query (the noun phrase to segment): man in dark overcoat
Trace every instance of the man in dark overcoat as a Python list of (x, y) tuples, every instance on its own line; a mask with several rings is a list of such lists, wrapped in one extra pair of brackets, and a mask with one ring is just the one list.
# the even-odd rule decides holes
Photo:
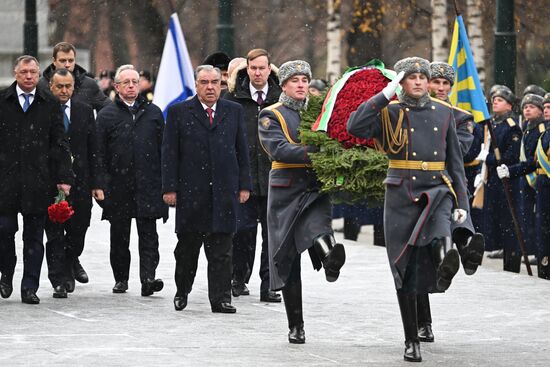
[[(428, 95), (428, 81), (430, 77), (429, 62), (421, 58), (412, 57), (398, 61), (394, 68), (398, 74), (383, 91), (362, 104), (350, 116), (347, 126), (349, 133), (362, 138), (374, 138), (389, 157), (389, 168), (385, 182), (386, 188), (384, 214), (386, 246), (397, 293), (405, 335), (405, 346), (404, 359), (408, 361), (421, 361), (418, 335), (417, 314), (417, 295), (445, 291), (449, 286), (459, 267), (459, 256), (457, 250), (448, 248), (446, 238), (451, 236), (451, 216), (456, 222), (463, 223), (467, 216), (469, 206), (461, 151), (456, 132), (453, 109), (446, 103)], [(396, 101), (391, 101), (401, 80), (402, 91)]]
[(58, 100), (62, 111), (65, 130), (68, 136), (72, 158), (72, 167), (75, 174), (75, 183), (71, 188), (70, 195), (67, 199), (74, 211), (74, 215), (66, 222), (62, 224), (54, 223), (48, 220), (45, 227), (47, 237), (46, 250), (46, 256), (48, 267), (48, 276), (54, 289), (53, 298), (67, 298), (67, 292), (74, 291), (75, 283), (74, 264), (83, 251), (86, 233), (90, 223), (92, 204), (91, 194), (96, 185), (93, 181), (96, 176), (93, 171), (97, 146), (95, 120), (92, 108), (85, 104), (71, 99), (74, 88), (74, 76), (68, 69), (56, 69), (50, 80), (50, 89), (52, 93)]
[(43, 235), (48, 206), (53, 203), (52, 190), (52, 182), (67, 195), (73, 182), (69, 146), (65, 136), (61, 110), (57, 101), (43, 91), (36, 88), (40, 72), (39, 63), (34, 57), (26, 55), (16, 59), (14, 71), (16, 81), (9, 87), (0, 93), (0, 171), (2, 172), (0, 180), (0, 271), (2, 275), (0, 281), (0, 295), (7, 299), (13, 291), (13, 278), (16, 262), (15, 234), (18, 230), (17, 214), (21, 213), (23, 217), (23, 248), (24, 266), (21, 287), (22, 303), (37, 304), (41, 301), (36, 294), (39, 286), (40, 272), (44, 254)]
[(95, 192), (94, 196), (103, 207), (103, 219), (109, 220), (111, 245), (110, 260), (115, 280), (114, 293), (124, 293), (128, 288), (130, 261), (129, 241), (132, 217), (136, 219), (139, 242), (141, 292), (142, 296), (148, 296), (163, 289), (162, 279), (154, 279), (159, 260), (159, 243), (155, 220), (162, 218), (166, 221), (168, 217), (168, 207), (162, 202), (161, 183), (161, 149), (164, 121), (161, 109), (139, 97), (139, 75), (132, 65), (124, 65), (119, 67), (115, 75), (115, 87), (117, 91), (115, 102), (103, 108), (97, 116), (98, 164), (97, 173), (98, 184), (101, 189)]
[(253, 268), (256, 246), (258, 221), (261, 225), (262, 237), (262, 246), (259, 275), (261, 279), (260, 292), (260, 300), (264, 302), (281, 302), (281, 296), (269, 289), (268, 237), (267, 218), (267, 201), (269, 172), (271, 168), (271, 163), (267, 155), (260, 145), (258, 137), (258, 115), (260, 110), (277, 102), (281, 91), (278, 82), (275, 66), (270, 63), (270, 55), (265, 49), (253, 49), (247, 54), (246, 63), (234, 71), (230, 77), (233, 81), (227, 84), (235, 88), (230, 88), (223, 98), (243, 105), (248, 140), (252, 185), (251, 197), (243, 204), (239, 205), (238, 218), (238, 228), (233, 240), (233, 269), (232, 290), (233, 296), (248, 295), (249, 291), (246, 285), (249, 281)]
[(192, 290), (200, 249), (203, 243), (208, 263), (208, 293), (212, 312), (233, 313), (237, 310), (231, 305), (232, 237), (236, 230), (237, 205), (248, 200), (251, 187), (248, 149), (243, 109), (239, 104), (219, 99), (221, 88), (221, 71), (210, 65), (200, 65), (196, 71), (196, 96), (186, 101), (171, 106), (168, 110), (163, 142), (162, 167), (163, 196), (166, 203), (176, 207), (176, 230), (178, 241), (174, 254), (176, 260), (175, 279), (177, 290), (174, 300), (174, 308), (179, 312), (186, 307), (188, 295)]
[(305, 344), (305, 338), (302, 302), (301, 254), (308, 250), (314, 269), (319, 270), (324, 266), (326, 278), (329, 282), (336, 281), (345, 260), (345, 251), (342, 244), (336, 244), (331, 225), (332, 220), (330, 198), (320, 192), (320, 184), (312, 167), (309, 153), (317, 151), (318, 147), (301, 144), (299, 138), (300, 113), (307, 105), (308, 86), (311, 79), (311, 68), (307, 62), (299, 60), (285, 62), (279, 69), (279, 82), (282, 89), (279, 102), (265, 109), (260, 112), (258, 130), (261, 144), (273, 162), (269, 177), (269, 187), (267, 207), (267, 221), (268, 225), (270, 286), (271, 290), (282, 290), (289, 330), (288, 337), (289, 343), (298, 344)]

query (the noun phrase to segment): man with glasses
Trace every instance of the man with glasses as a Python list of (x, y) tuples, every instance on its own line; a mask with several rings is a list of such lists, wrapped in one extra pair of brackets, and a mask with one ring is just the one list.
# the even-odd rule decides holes
[(221, 71), (210, 65), (200, 65), (196, 71), (196, 96), (191, 99), (171, 106), (168, 110), (162, 150), (162, 188), (164, 201), (169, 205), (176, 206), (176, 230), (178, 241), (174, 254), (176, 259), (175, 279), (177, 290), (174, 300), (174, 308), (181, 312), (187, 305), (187, 299), (194, 281), (200, 249), (203, 243), (208, 263), (208, 292), (212, 312), (223, 313), (235, 313), (236, 309), (231, 304), (232, 250), (232, 237), (237, 228), (236, 214), (238, 204), (248, 201), (251, 187), (248, 149), (243, 109), (239, 104), (219, 98), (221, 90)]
[(97, 139), (98, 143), (97, 166), (97, 183), (100, 190), (94, 190), (94, 197), (103, 207), (103, 219), (109, 220), (111, 245), (110, 260), (115, 280), (113, 293), (124, 293), (128, 288), (130, 261), (129, 241), (132, 217), (136, 219), (140, 260), (141, 296), (149, 296), (163, 288), (163, 281), (154, 277), (159, 262), (158, 239), (156, 220), (162, 217), (165, 221), (168, 217), (168, 207), (162, 202), (161, 183), (161, 147), (164, 124), (162, 112), (158, 107), (139, 96), (139, 74), (132, 65), (124, 65), (119, 67), (115, 75), (115, 87), (117, 94), (114, 103), (107, 106), (100, 111), (97, 117)]
[(39, 62), (32, 56), (25, 55), (17, 58), (14, 69), (15, 82), (8, 88), (0, 92), (0, 167), (0, 248), (0, 294), (2, 298), (9, 298), (13, 290), (13, 278), (16, 262), (15, 233), (19, 230), (17, 216), (20, 212), (23, 217), (23, 249), (24, 265), (21, 292), (22, 303), (37, 304), (41, 301), (36, 294), (39, 286), (40, 272), (44, 254), (43, 235), (48, 206), (52, 203), (52, 188), (57, 182), (57, 188), (68, 196), (73, 179), (69, 149), (65, 134), (60, 104), (43, 91), (36, 88), (40, 74)]

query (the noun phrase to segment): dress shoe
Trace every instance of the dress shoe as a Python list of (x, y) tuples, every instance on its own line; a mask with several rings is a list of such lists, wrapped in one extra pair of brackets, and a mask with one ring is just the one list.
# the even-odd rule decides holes
[(187, 295), (181, 296), (180, 296), (176, 294), (173, 301), (174, 302), (174, 306), (176, 311), (182, 311), (187, 305)]
[(213, 313), (236, 313), (236, 308), (229, 303), (223, 302), (215, 305), (212, 305), (212, 309), (211, 307)]
[(125, 293), (128, 289), (128, 282), (126, 281), (117, 281), (115, 285), (112, 290), (113, 293)]
[(419, 341), (424, 342), (434, 342), (434, 335), (432, 329), (432, 327), (430, 323), (426, 323), (424, 324), (419, 324), (418, 331), (418, 337)]
[(59, 285), (55, 287), (54, 286), (53, 298), (67, 298), (67, 291), (64, 285)]
[(0, 279), (0, 296), (3, 298), (9, 298), (11, 295), (13, 291), (12, 278), (2, 274), (1, 278)]
[(232, 294), (234, 297), (238, 297), (242, 295), (244, 296), (248, 296), (250, 293), (250, 292), (245, 283), (234, 283), (232, 286)]
[(416, 341), (405, 341), (405, 345), (404, 358), (405, 361), (414, 362), (421, 362), (422, 360), (421, 354), (420, 351), (420, 344), (418, 340), (414, 340)]
[(71, 293), (74, 292), (75, 288), (75, 280), (76, 279), (72, 278), (68, 280), (67, 280), (65, 284), (65, 286), (67, 293)]
[(35, 290), (27, 289), (23, 289), (21, 294), (22, 302), (28, 304), (39, 304), (41, 300), (37, 297), (36, 292)]
[(261, 302), (267, 302), (276, 303), (280, 303), (281, 301), (281, 295), (273, 291), (268, 291), (266, 292), (261, 292), (260, 299)]
[(293, 326), (290, 330), (288, 336), (289, 343), (294, 344), (304, 344), (305, 342), (305, 332), (302, 324), (299, 326)]
[(83, 268), (79, 260), (77, 259), (76, 259), (73, 267), (74, 271), (74, 277), (78, 282), (83, 283), (87, 283), (89, 282), (89, 278), (86, 272)]
[(164, 285), (163, 281), (160, 279), (146, 279), (142, 282), (141, 295), (144, 296), (149, 296), (153, 294), (154, 292), (158, 292), (162, 290)]

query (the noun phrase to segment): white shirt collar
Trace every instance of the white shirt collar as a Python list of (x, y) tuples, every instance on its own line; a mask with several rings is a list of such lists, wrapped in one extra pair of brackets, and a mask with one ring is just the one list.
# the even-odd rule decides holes
[(267, 81), (266, 83), (262, 89), (256, 89), (250, 81), (249, 83), (249, 87), (251, 95), (251, 97), (255, 100), (257, 100), (257, 93), (258, 91), (262, 91), (263, 93), (262, 97), (264, 100), (265, 101), (267, 95), (268, 89), (268, 85)]
[(67, 109), (70, 109), (71, 107), (71, 99), (69, 99), (64, 105), (68, 106), (67, 107)]
[(36, 88), (35, 88), (30, 92), (26, 92), (21, 89), (17, 83), (16, 85), (16, 91), (18, 96), (21, 96), (21, 94), (30, 94), (34, 97), (36, 94)]
[[(209, 107), (201, 101), (199, 100), (204, 110), (207, 111), (205, 110)], [(210, 107), (214, 112), (216, 111), (217, 103), (217, 102), (211, 107)]]

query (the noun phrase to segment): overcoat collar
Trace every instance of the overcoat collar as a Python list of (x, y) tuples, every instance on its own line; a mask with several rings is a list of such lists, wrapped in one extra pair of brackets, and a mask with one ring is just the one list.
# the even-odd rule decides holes
[(191, 106), (191, 112), (195, 117), (206, 129), (211, 130), (215, 129), (224, 120), (226, 112), (223, 101), (220, 98), (217, 102), (215, 114), (214, 119), (212, 125), (210, 123), (206, 112), (196, 94), (193, 98)]

